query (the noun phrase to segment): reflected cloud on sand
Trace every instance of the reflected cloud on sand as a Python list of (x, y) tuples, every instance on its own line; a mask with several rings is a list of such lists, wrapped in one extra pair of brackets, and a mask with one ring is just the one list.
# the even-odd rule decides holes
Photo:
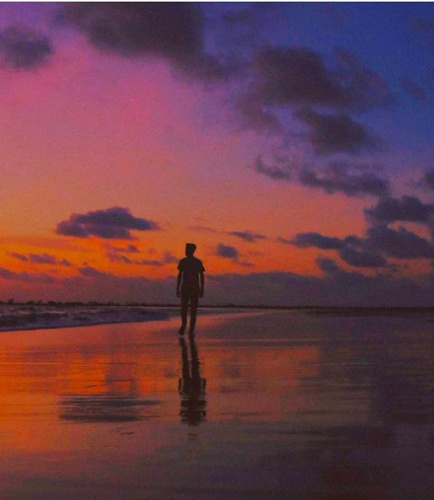
[(129, 422), (142, 420), (150, 415), (145, 414), (145, 410), (160, 404), (159, 400), (148, 400), (125, 396), (105, 394), (96, 394), (94, 395), (74, 395), (63, 399), (60, 404), (61, 409), (60, 414), (60, 419), (83, 423), (112, 422)]
[(191, 426), (196, 426), (206, 419), (206, 379), (200, 376), (200, 362), (197, 347), (193, 336), (189, 336), (189, 347), (183, 337), (179, 340), (181, 348), (182, 376), (179, 380), (178, 387), (178, 391), (181, 397), (180, 406), (180, 411), (181, 421)]

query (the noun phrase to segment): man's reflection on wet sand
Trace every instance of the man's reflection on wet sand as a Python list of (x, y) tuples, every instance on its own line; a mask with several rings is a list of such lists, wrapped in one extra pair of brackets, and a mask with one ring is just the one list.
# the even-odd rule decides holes
[(180, 340), (182, 365), (182, 378), (179, 379), (178, 390), (181, 397), (181, 404), (180, 411), (181, 421), (195, 427), (205, 420), (206, 414), (206, 379), (200, 377), (200, 361), (198, 355), (197, 347), (193, 336), (189, 336), (189, 349), (183, 337)]

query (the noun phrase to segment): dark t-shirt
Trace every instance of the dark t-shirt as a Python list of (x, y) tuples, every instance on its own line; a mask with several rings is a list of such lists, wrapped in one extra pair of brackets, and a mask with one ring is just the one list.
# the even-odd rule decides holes
[(186, 288), (195, 289), (199, 290), (199, 275), (205, 271), (202, 261), (192, 256), (190, 257), (186, 257), (180, 260), (178, 265), (178, 269), (182, 274), (182, 288)]

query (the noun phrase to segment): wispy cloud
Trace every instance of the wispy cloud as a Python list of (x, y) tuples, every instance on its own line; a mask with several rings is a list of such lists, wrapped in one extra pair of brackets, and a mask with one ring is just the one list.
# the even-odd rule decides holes
[(38, 254), (32, 253), (26, 254), (22, 254), (15, 252), (8, 252), (8, 255), (16, 259), (26, 262), (38, 264), (63, 265), (61, 266), (71, 266), (71, 263), (66, 259), (60, 259), (52, 255), (46, 254)]
[(257, 172), (277, 181), (292, 182), (297, 182), (305, 186), (322, 189), (327, 194), (339, 192), (351, 197), (371, 195), (369, 196), (386, 196), (390, 191), (389, 181), (372, 171), (365, 170), (347, 163), (330, 163), (325, 166), (316, 166), (310, 165), (300, 166), (289, 163), (267, 164), (262, 157), (257, 157), (254, 163), (254, 168)]

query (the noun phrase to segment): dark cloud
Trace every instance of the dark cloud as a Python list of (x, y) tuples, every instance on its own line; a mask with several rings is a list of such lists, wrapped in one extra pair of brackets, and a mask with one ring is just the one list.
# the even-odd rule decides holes
[(324, 236), (318, 233), (311, 232), (309, 233), (300, 233), (295, 236), (291, 242), (295, 246), (302, 248), (314, 247), (323, 250), (337, 250), (339, 255), (342, 260), (355, 267), (375, 268), (388, 266), (385, 258), (375, 251), (363, 247), (367, 246), (365, 241), (355, 236), (349, 236), (345, 238), (330, 237)]
[(125, 247), (119, 247), (109, 244), (105, 244), (104, 246), (109, 252), (114, 253), (139, 253), (140, 251), (135, 245), (131, 244)]
[(349, 168), (344, 165), (336, 164), (331, 164), (322, 169), (304, 168), (299, 175), (299, 180), (303, 185), (322, 189), (326, 193), (331, 194), (337, 192), (341, 192), (349, 196), (361, 196), (365, 195), (380, 196), (384, 196), (388, 194), (389, 190), (389, 183), (386, 179), (382, 178), (371, 172), (351, 173)]
[(387, 196), (389, 192), (389, 184), (388, 180), (378, 176), (377, 174), (367, 170), (363, 170), (344, 163), (332, 163), (324, 167), (311, 167), (305, 166), (301, 168), (293, 167), (289, 164), (285, 165), (267, 165), (261, 156), (257, 156), (253, 168), (257, 172), (278, 181), (294, 182), (298, 182), (306, 186), (321, 189), (328, 194), (332, 194), (336, 192), (340, 192), (350, 196), (363, 196), (367, 195), (376, 196)]
[(107, 256), (111, 262), (120, 262), (125, 264), (138, 265), (147, 266), (160, 267), (165, 263), (158, 260), (138, 259), (140, 260), (135, 259), (131, 259), (121, 254), (116, 254), (108, 253)]
[(22, 261), (27, 262), (29, 261), (29, 258), (25, 255), (14, 252), (8, 252), (8, 254), (9, 256)]
[(327, 274), (337, 274), (341, 271), (334, 260), (332, 259), (321, 256), (319, 256), (316, 260), (317, 264), (321, 271), (322, 271)]
[(0, 54), (6, 65), (14, 69), (21, 69), (32, 70), (45, 63), (52, 54), (53, 50), (51, 40), (46, 36), (30, 28), (20, 25), (9, 27), (0, 33)]
[(358, 250), (348, 245), (343, 247), (339, 251), (339, 255), (341, 259), (349, 264), (354, 267), (374, 268), (385, 267), (388, 265), (387, 260), (381, 255), (377, 253), (368, 251)]
[(425, 101), (427, 98), (426, 93), (422, 87), (410, 78), (404, 76), (400, 78), (399, 82), (403, 90), (412, 98), (417, 101)]
[(386, 197), (380, 199), (375, 206), (364, 210), (366, 217), (373, 223), (387, 224), (398, 221), (402, 221), (422, 223), (427, 223), (434, 212), (434, 205), (421, 202), (417, 197), (404, 195), (401, 199)]
[(267, 47), (258, 52), (254, 57), (253, 66), (257, 76), (256, 87), (256, 94), (264, 104), (281, 106), (290, 104), (307, 105), (328, 105), (332, 107), (343, 107), (349, 104), (351, 99), (350, 93), (341, 86), (335, 75), (326, 68), (322, 59), (319, 55), (310, 50), (297, 47), (280, 48), (276, 47)]
[(416, 234), (401, 227), (396, 230), (383, 225), (376, 225), (368, 228), (365, 239), (353, 235), (342, 238), (324, 236), (318, 233), (299, 233), (289, 242), (293, 245), (302, 248), (314, 247), (323, 250), (336, 250), (342, 260), (355, 267), (375, 268), (389, 266), (385, 257), (391, 257), (401, 259), (413, 259), (434, 258), (434, 246), (426, 239), (421, 237)]
[(423, 176), (420, 182), (420, 185), (431, 190), (434, 190), (434, 169), (429, 169), (431, 170), (426, 171)]
[(99, 271), (95, 268), (91, 266), (87, 265), (86, 265), (81, 268), (78, 268), (78, 271), (82, 276), (90, 278), (106, 278), (112, 276), (112, 274), (110, 273), (106, 273)]
[(241, 127), (243, 128), (252, 129), (260, 132), (269, 131), (277, 131), (282, 129), (281, 125), (278, 119), (270, 112), (266, 110), (261, 102), (255, 96), (249, 95), (244, 95), (235, 102), (235, 107), (241, 119)]
[(365, 150), (371, 150), (378, 147), (378, 141), (366, 131), (364, 127), (349, 116), (341, 114), (337, 115), (320, 114), (314, 111), (303, 110), (297, 113), (297, 117), (305, 124), (310, 127), (311, 131), (309, 138), (317, 154), (328, 154), (341, 152), (351, 154), (358, 154)]
[(434, 50), (434, 22), (427, 19), (422, 18), (418, 18), (414, 23), (414, 27), (416, 31), (430, 48)]
[(311, 232), (307, 233), (297, 233), (291, 242), (293, 245), (301, 248), (314, 247), (327, 250), (332, 249), (338, 249), (342, 248), (345, 244), (344, 240), (336, 237), (330, 237), (324, 236), (318, 233)]
[[(340, 49), (335, 52), (336, 60), (333, 69), (327, 66), (321, 56), (309, 49), (298, 47), (268, 47), (257, 50), (252, 59), (252, 77), (249, 90), (240, 99), (237, 106), (246, 123), (257, 129), (278, 128), (279, 123), (273, 114), (265, 108), (270, 107), (295, 106), (314, 108), (319, 107), (346, 113), (364, 111), (393, 104), (395, 99), (386, 81), (377, 73), (371, 70), (352, 53)], [(328, 124), (336, 129), (338, 134), (342, 136), (342, 125), (349, 125), (351, 134), (359, 141), (353, 144), (352, 149), (372, 145), (372, 140), (361, 127), (348, 116), (339, 114), (339, 119), (329, 120)], [(342, 137), (337, 142), (346, 146), (344, 150), (348, 151), (350, 147)], [(330, 137), (326, 144), (334, 144)]]
[(107, 239), (123, 239), (127, 240), (132, 238), (130, 231), (135, 230), (144, 231), (158, 229), (158, 225), (155, 222), (141, 218), (134, 217), (127, 208), (117, 207), (113, 207), (106, 210), (101, 210), (90, 212), (86, 214), (74, 214), (67, 220), (59, 223), (56, 230), (57, 234), (86, 238), (92, 235)]
[(59, 259), (54, 256), (47, 254), (36, 254), (30, 253), (28, 256), (30, 262), (40, 264), (49, 264), (56, 265), (71, 266), (71, 263), (66, 259)]
[[(219, 231), (213, 228), (205, 226), (194, 226), (189, 229), (199, 231), (208, 232), (218, 234), (222, 234), (227, 235), (234, 236), (248, 242), (254, 242), (258, 240), (266, 239), (265, 235), (260, 234), (249, 231)], [(262, 160), (257, 160), (260, 161)]]
[(148, 52), (171, 58), (185, 58), (197, 53), (201, 50), (202, 38), (202, 15), (197, 5), (182, 3), (178, 4), (117, 2), (111, 3), (102, 2), (100, 3), (75, 3), (63, 5), (64, 19), (85, 33), (92, 43), (103, 50), (115, 51), (123, 55), (140, 55)]
[(335, 53), (337, 60), (337, 67), (336, 76), (342, 86), (350, 95), (350, 102), (348, 109), (355, 111), (365, 111), (377, 108), (386, 107), (395, 103), (396, 100), (389, 86), (384, 78), (379, 74), (368, 68), (364, 62), (354, 54), (346, 50), (341, 49), (337, 49)]
[(168, 251), (164, 251), (163, 254), (161, 262), (164, 264), (177, 263), (179, 259), (172, 254), (172, 253)]
[(9, 252), (8, 255), (12, 257), (20, 260), (26, 262), (34, 263), (39, 264), (47, 264), (56, 265), (71, 266), (71, 263), (66, 259), (59, 259), (54, 256), (47, 254), (37, 254), (31, 253), (26, 255), (13, 252)]
[(134, 2), (63, 3), (63, 21), (73, 26), (85, 34), (89, 41), (99, 49), (106, 52), (112, 52), (125, 57), (140, 57), (163, 58), (182, 71), (196, 77), (207, 79), (219, 78), (223, 76), (223, 71), (217, 60), (203, 52), (204, 18), (200, 5), (192, 3)]
[(231, 259), (235, 261), (237, 261), (239, 256), (239, 253), (236, 247), (225, 245), (221, 243), (220, 242), (217, 246), (216, 251), (216, 255), (223, 258)]
[(130, 264), (134, 263), (134, 261), (128, 257), (120, 253), (114, 252), (110, 252), (106, 254), (110, 262), (120, 262), (126, 264)]
[(30, 283), (34, 284), (36, 283), (49, 284), (55, 282), (54, 278), (50, 275), (38, 273), (29, 273), (24, 271), (20, 272), (11, 271), (5, 268), (0, 267), (0, 279), (15, 281), (19, 281), (25, 283)]
[(242, 232), (238, 231), (232, 231), (227, 233), (227, 234), (238, 237), (238, 238), (242, 239), (247, 242), (255, 242), (259, 240), (262, 240), (266, 238), (264, 235), (256, 233), (246, 231)]
[(89, 234), (85, 227), (78, 224), (73, 220), (74, 214), (69, 220), (60, 222), (57, 226), (56, 231), (57, 234), (77, 237), (84, 238), (88, 238)]
[(108, 252), (107, 256), (111, 262), (120, 262), (126, 264), (139, 265), (159, 267), (168, 264), (178, 262), (178, 259), (174, 256), (168, 251), (164, 251), (161, 260), (151, 259), (153, 260), (143, 259), (132, 259), (123, 254), (119, 252)]
[(434, 258), (434, 248), (429, 241), (401, 227), (396, 230), (383, 225), (370, 227), (367, 232), (366, 246), (382, 253), (388, 256), (403, 259)]

